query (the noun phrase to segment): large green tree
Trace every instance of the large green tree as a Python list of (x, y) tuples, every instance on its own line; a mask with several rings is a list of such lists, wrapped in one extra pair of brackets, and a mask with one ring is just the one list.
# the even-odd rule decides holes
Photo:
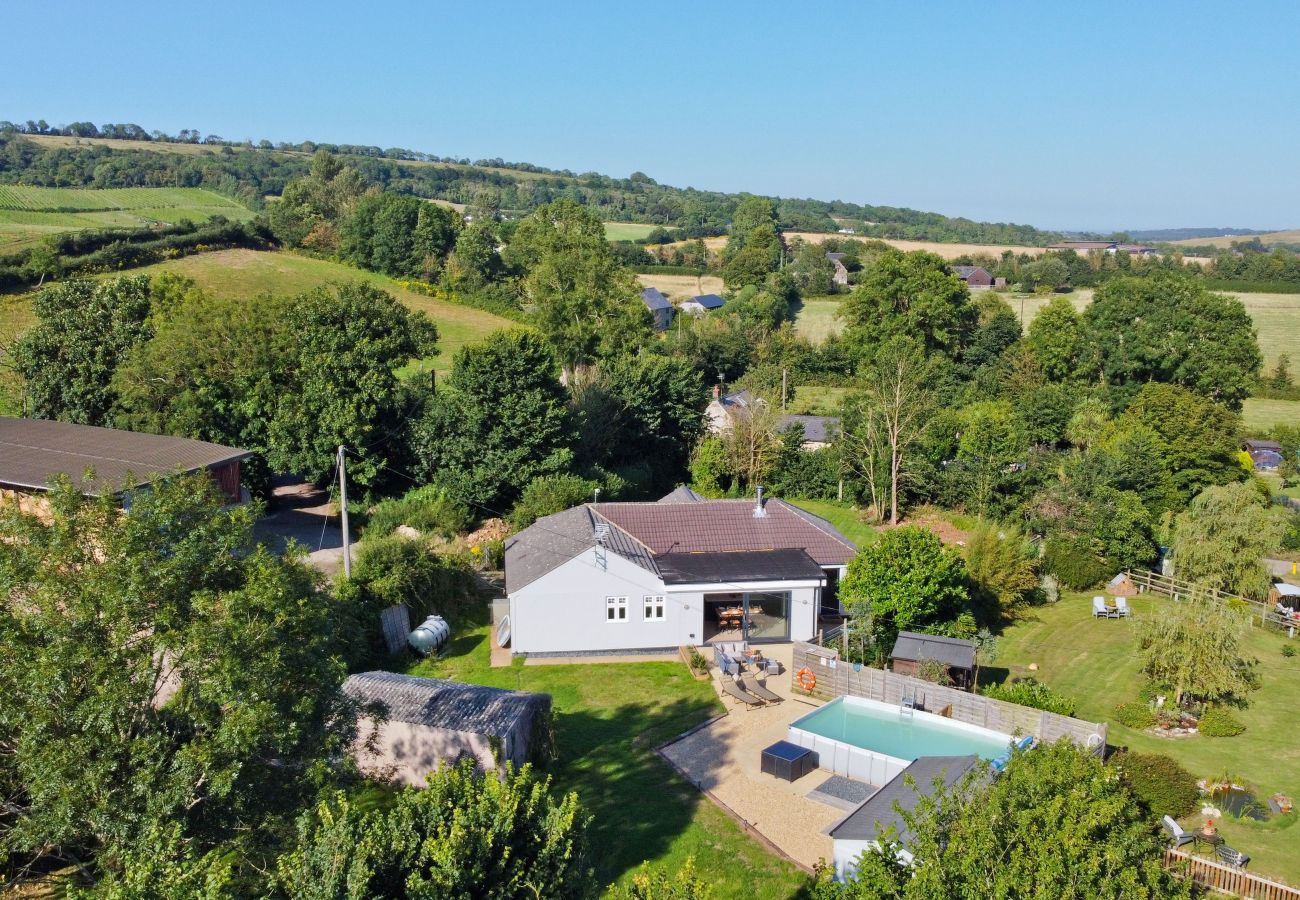
[(302, 246), (321, 251), (334, 251), (339, 244), (338, 227), (367, 189), (365, 180), (357, 170), (347, 165), (328, 151), (320, 150), (314, 155), (309, 174), (286, 184), (279, 198), (268, 205), (268, 216), (272, 230), (279, 239), (290, 246)]
[(1120, 427), (1144, 426), (1160, 438), (1159, 447), (1169, 471), (1172, 484), (1182, 505), (1206, 486), (1240, 481), (1244, 474), (1237, 459), (1241, 418), (1225, 406), (1178, 385), (1151, 383), (1144, 386), (1119, 420)]
[(531, 331), (513, 330), (496, 332), (481, 344), (464, 347), (456, 353), (451, 374), (413, 427), (413, 442), (421, 476), (447, 487), (460, 499), (500, 510), (511, 503), (533, 478), (567, 472), (573, 462), (573, 431), (564, 388), (558, 381), (556, 360), (540, 337)]
[(884, 253), (863, 272), (857, 287), (841, 306), (840, 315), (846, 326), (846, 338), (865, 356), (869, 357), (877, 346), (894, 337), (906, 337), (919, 342), (928, 352), (943, 351), (954, 357), (967, 342), (978, 321), (978, 311), (970, 302), (969, 291), (964, 281), (950, 272), (947, 263), (939, 256), (924, 252), (905, 253), (891, 250)]
[(1094, 372), (1113, 385), (1134, 387), (1149, 382), (1177, 384), (1238, 411), (1260, 373), (1262, 360), (1252, 320), (1239, 299), (1209, 291), (1203, 283), (1189, 276), (1170, 273), (1143, 277), (1116, 278), (1101, 286), (1083, 315), (1084, 329), (1093, 350)]
[(442, 269), (456, 242), (457, 234), (462, 225), (461, 217), (455, 211), (412, 196), (385, 192), (365, 195), (354, 207), (340, 227), (340, 256), (355, 265), (399, 278), (432, 280)]
[(1250, 624), (1248, 612), (1202, 597), (1184, 597), (1179, 603), (1141, 622), (1139, 633), (1140, 661), (1143, 673), (1159, 686), (1171, 692), (1177, 704), (1192, 699), (1211, 702), (1242, 697), (1258, 683), (1250, 661), (1243, 657), (1242, 644)]
[(580, 900), (596, 892), (586, 835), (589, 819), (580, 808), (576, 793), (555, 797), (548, 778), (540, 778), (530, 767), (508, 772), (504, 778), (484, 777), (467, 761), (432, 774), (425, 789), (398, 791), (390, 807), (367, 811), (341, 794), (321, 804), (313, 816), (304, 816), (299, 827), (299, 848), (280, 859), (277, 872), (280, 894), (292, 900), (400, 900), (422, 898), (482, 898), (486, 900)]
[(75, 865), (109, 884), (138, 886), (125, 896), (153, 895), (165, 883), (174, 897), (198, 892), (180, 873), (203, 869), (235, 893), (254, 894), (271, 847), (347, 748), (355, 718), (338, 689), (346, 672), (337, 645), (340, 623), (333, 602), (316, 592), (313, 574), (297, 561), (252, 548), (253, 508), (225, 509), (206, 475), (159, 482), (135, 496), (126, 516), (111, 498), (86, 499), (67, 481), (52, 490), (48, 518), (0, 504), (0, 653), (7, 662), (0, 669), (0, 860), (8, 853), (17, 870), (25, 863)]
[(1206, 488), (1194, 498), (1187, 510), (1178, 515), (1174, 525), (1172, 543), (1175, 572), (1178, 577), (1201, 585), (1262, 600), (1272, 583), (1270, 570), (1263, 563), (1264, 556), (1278, 551), (1287, 529), (1287, 512), (1283, 508), (1270, 506), (1267, 497), (1248, 482)]
[(641, 346), (650, 336), (650, 315), (640, 298), (636, 277), (618, 262), (605, 238), (604, 224), (594, 212), (564, 198), (538, 208), (519, 223), (507, 248), (508, 260), (523, 273), (518, 282), (523, 304), (566, 371), (597, 359)]
[(111, 425), (116, 395), (112, 387), (113, 374), (125, 354), (152, 336), (150, 317), (154, 305), (150, 279), (145, 276), (131, 276), (100, 282), (85, 280), (68, 281), (42, 288), (32, 304), (38, 323), (23, 335), (14, 349), (15, 366), (25, 381), (26, 408), (31, 415), (91, 425)]
[(880, 538), (861, 550), (851, 561), (839, 588), (839, 597), (849, 615), (870, 624), (879, 649), (887, 650), (898, 631), (926, 627), (952, 619), (966, 606), (970, 598), (968, 577), (961, 557), (943, 545), (933, 531), (916, 526), (904, 526), (885, 531)]
[(292, 369), (278, 374), (280, 393), (268, 430), (268, 460), (276, 470), (302, 473), (317, 480), (330, 471), (339, 444), (350, 448), (349, 477), (364, 485), (374, 482), (404, 436), (409, 399), (401, 388), (396, 370), (414, 358), (433, 355), (437, 338), (436, 325), (423, 313), (410, 311), (386, 292), (359, 281), (352, 284), (318, 288), (295, 297), (286, 310), (285, 325), (292, 337), (295, 350)]
[(1044, 306), (1029, 325), (1026, 342), (1046, 378), (1059, 382), (1073, 377), (1078, 370), (1084, 350), (1083, 326), (1082, 321), (1071, 300), (1064, 296), (1057, 296)]
[(867, 851), (857, 862), (857, 874), (845, 884), (835, 884), (823, 870), (811, 893), (816, 900), (879, 900), (890, 898), (972, 900), (1030, 897), (1058, 900), (1151, 900), (1192, 896), (1192, 884), (1164, 870), (1159, 857), (1165, 842), (1113, 768), (1065, 740), (1014, 756), (1003, 772), (990, 782), (981, 769), (948, 790), (917, 784), (921, 796), (914, 810), (902, 812), (909, 836), (906, 848), (915, 860), (910, 866), (900, 858), (897, 835), (882, 835), (882, 847)]

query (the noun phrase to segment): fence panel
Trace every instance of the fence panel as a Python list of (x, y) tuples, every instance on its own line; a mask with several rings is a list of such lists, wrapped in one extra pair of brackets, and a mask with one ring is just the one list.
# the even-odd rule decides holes
[(1183, 877), (1189, 877), (1196, 883), (1209, 889), (1253, 900), (1300, 900), (1300, 890), (1242, 870), (1232, 868), (1209, 859), (1195, 856), (1172, 848), (1163, 851), (1162, 862), (1165, 867)]

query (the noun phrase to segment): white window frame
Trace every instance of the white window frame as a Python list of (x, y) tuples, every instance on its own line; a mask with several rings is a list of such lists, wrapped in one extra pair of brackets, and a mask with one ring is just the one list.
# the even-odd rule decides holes
[(606, 600), (606, 617), (605, 621), (609, 624), (626, 624), (630, 619), (628, 611), (628, 596), (608, 596)]
[(667, 599), (662, 595), (646, 595), (643, 599), (643, 621), (650, 622), (662, 622), (666, 620)]

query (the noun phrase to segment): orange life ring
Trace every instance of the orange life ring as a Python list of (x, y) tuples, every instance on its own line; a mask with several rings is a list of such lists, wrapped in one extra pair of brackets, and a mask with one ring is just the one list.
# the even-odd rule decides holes
[(809, 669), (805, 667), (799, 670), (796, 674), (796, 679), (801, 688), (810, 693), (816, 687), (816, 675)]

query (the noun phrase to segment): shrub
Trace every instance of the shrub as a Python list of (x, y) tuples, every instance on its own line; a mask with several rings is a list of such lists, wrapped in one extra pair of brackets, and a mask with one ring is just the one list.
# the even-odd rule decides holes
[(411, 610), (413, 619), (418, 620), (435, 611), (442, 615), (475, 596), (476, 583), (473, 571), (458, 557), (436, 555), (424, 542), (395, 536), (365, 540), (359, 545), (357, 560), (353, 568), (353, 581), (365, 601), (376, 610), (403, 603)]
[(1103, 582), (1112, 574), (1110, 565), (1096, 553), (1091, 541), (1086, 537), (1068, 538), (1057, 537), (1047, 540), (1042, 566), (1049, 572), (1056, 575), (1060, 583), (1071, 589), (1080, 590), (1091, 588)]
[(1153, 727), (1157, 721), (1157, 717), (1151, 709), (1142, 703), (1133, 702), (1118, 705), (1115, 709), (1115, 717), (1122, 724), (1130, 728), (1141, 730)]
[(1221, 707), (1209, 707), (1199, 719), (1198, 730), (1203, 735), (1211, 737), (1228, 737), (1238, 735), (1245, 731), (1245, 726), (1227, 710)]
[(600, 487), (599, 483), (573, 475), (563, 474), (535, 478), (528, 483), (511, 512), (508, 520), (511, 526), (518, 530), (528, 527), (541, 517), (557, 513), (578, 505), (592, 498), (595, 490)]
[(469, 528), (473, 520), (472, 514), (468, 506), (451, 497), (439, 486), (427, 485), (410, 491), (402, 497), (382, 501), (369, 515), (365, 533), (369, 537), (381, 537), (391, 534), (397, 527), (405, 525), (425, 533), (437, 534), (449, 540)]
[(983, 690), (984, 695), (991, 698), (1047, 711), (1066, 716), (1073, 716), (1076, 707), (1075, 700), (1055, 692), (1032, 677), (1025, 677), (1009, 683), (990, 685)]
[(1169, 815), (1178, 818), (1193, 812), (1199, 806), (1200, 792), (1195, 776), (1181, 767), (1177, 761), (1165, 755), (1123, 752), (1114, 757), (1112, 763), (1138, 799), (1155, 816)]
[(1282, 646), (1281, 652), (1284, 657), (1290, 658), (1295, 656), (1297, 651), (1293, 645), (1289, 644), (1286, 644)]

